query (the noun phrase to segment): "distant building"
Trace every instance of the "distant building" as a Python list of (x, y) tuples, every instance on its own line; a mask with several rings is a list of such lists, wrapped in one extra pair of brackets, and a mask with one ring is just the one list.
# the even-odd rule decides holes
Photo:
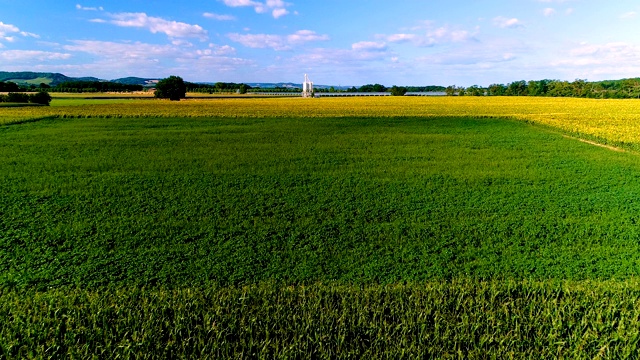
[(310, 81), (306, 73), (305, 76), (303, 84), (303, 89), (302, 96), (305, 97), (313, 97), (314, 95), (313, 82)]

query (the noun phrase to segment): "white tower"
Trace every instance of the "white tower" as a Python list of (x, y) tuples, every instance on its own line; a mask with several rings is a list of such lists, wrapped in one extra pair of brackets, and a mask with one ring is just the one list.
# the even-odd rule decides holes
[(306, 73), (305, 76), (303, 84), (303, 89), (302, 96), (305, 97), (312, 97), (313, 95), (313, 82), (310, 81)]

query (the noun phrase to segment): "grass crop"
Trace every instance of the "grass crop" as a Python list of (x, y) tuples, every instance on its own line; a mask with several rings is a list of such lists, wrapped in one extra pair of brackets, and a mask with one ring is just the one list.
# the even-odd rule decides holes
[(247, 117), (262, 118), (285, 117), (310, 118), (337, 117), (433, 117), (452, 116), (505, 118), (516, 119), (552, 127), (573, 135), (606, 144), (640, 151), (640, 132), (637, 127), (640, 122), (640, 102), (632, 100), (604, 100), (565, 98), (515, 97), (424, 97), (327, 98), (313, 99), (291, 98), (262, 98), (258, 99), (234, 98), (195, 99), (178, 102), (148, 99), (112, 99), (107, 102), (97, 99), (86, 99), (87, 94), (70, 95), (65, 94), (51, 102), (53, 107), (4, 109), (0, 114), (0, 124), (7, 124), (32, 119), (51, 118), (138, 118), (142, 117), (161, 118), (184, 117)]
[[(509, 103), (441, 99), (379, 99), (379, 104), (367, 99), (235, 99), (193, 100), (174, 103), (152, 100), (117, 100), (113, 103), (77, 104), (28, 109), (3, 108), (0, 114), (15, 124), (18, 114), (25, 114), (20, 125), (0, 126), (0, 320), (0, 358), (77, 357), (271, 358), (276, 357), (348, 358), (390, 357), (463, 358), (552, 358), (637, 357), (640, 254), (637, 225), (640, 168), (636, 152), (615, 152), (568, 138), (563, 133), (604, 140), (633, 149), (637, 141), (619, 142), (610, 131), (601, 136), (569, 128), (571, 116), (550, 111), (562, 105), (554, 99), (537, 108), (530, 98)], [(599, 104), (602, 115), (613, 102), (576, 101), (567, 113)], [(625, 119), (634, 119), (634, 102), (619, 102), (627, 106)], [(596, 124), (588, 113), (579, 125)], [(567, 122), (553, 125), (562, 115)]]
[(635, 154), (619, 153), (572, 140), (520, 122), (490, 119), (447, 118), (183, 119), (85, 119), (51, 120), (2, 128), (0, 147), (0, 233), (4, 234), (0, 257), (0, 284), (20, 288), (58, 286), (101, 286), (113, 283), (144, 285), (187, 286), (211, 283), (244, 284), (273, 280), (290, 283), (332, 280), (387, 283), (467, 276), (474, 278), (594, 279), (623, 278), (638, 275), (640, 259), (637, 225), (640, 204), (634, 200), (640, 192), (640, 168)]
[(638, 357), (640, 285), (636, 281), (618, 282), (530, 282), (496, 281), (485, 282), (453, 281), (382, 285), (314, 284), (306, 286), (279, 286), (272, 283), (263, 283), (240, 287), (217, 287), (178, 289), (160, 289), (111, 287), (97, 291), (71, 289), (24, 293), (4, 292), (0, 304), (0, 316), (10, 321), (0, 322), (0, 356), (7, 359), (30, 358), (233, 358), (320, 358), (324, 359), (369, 358), (511, 359), (532, 358), (565, 358), (578, 359)]

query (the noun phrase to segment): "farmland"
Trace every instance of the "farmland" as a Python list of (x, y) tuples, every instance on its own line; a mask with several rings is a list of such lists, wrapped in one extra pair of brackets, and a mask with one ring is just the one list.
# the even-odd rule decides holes
[[(208, 352), (213, 357), (359, 357), (381, 356), (480, 357), (620, 357), (637, 355), (640, 257), (638, 234), (640, 167), (638, 160), (640, 105), (635, 101), (527, 98), (353, 98), (345, 99), (215, 99), (179, 101), (54, 99), (51, 107), (1, 109), (0, 126), (0, 318), (10, 319), (0, 326), (1, 354), (9, 358), (74, 355), (79, 357), (141, 354), (194, 357)], [(579, 138), (624, 149), (621, 153), (575, 140)]]

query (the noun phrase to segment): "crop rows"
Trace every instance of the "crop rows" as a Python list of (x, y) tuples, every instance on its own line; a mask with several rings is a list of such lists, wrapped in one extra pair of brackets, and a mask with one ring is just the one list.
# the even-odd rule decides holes
[(167, 289), (112, 287), (99, 290), (65, 289), (26, 293), (0, 292), (0, 357), (8, 359), (47, 357), (64, 358), (265, 358), (456, 358), (475, 359), (498, 358), (561, 358), (582, 359), (605, 358), (637, 358), (640, 354), (638, 349), (640, 320), (640, 285), (636, 282), (553, 282), (475, 281), (460, 280), (451, 282), (435, 282), (383, 285), (316, 284), (305, 286), (283, 286), (267, 283), (244, 286)]
[[(640, 169), (635, 153), (618, 153), (566, 138), (546, 126), (580, 136), (636, 149), (636, 102), (533, 98), (428, 98), (282, 99), (160, 101), (132, 100), (41, 108), (2, 108), (0, 118), (24, 124), (0, 127), (0, 358), (129, 358), (392, 358), (638, 358), (640, 285), (634, 280), (640, 273), (639, 213)], [(627, 132), (609, 130), (617, 121)]]

